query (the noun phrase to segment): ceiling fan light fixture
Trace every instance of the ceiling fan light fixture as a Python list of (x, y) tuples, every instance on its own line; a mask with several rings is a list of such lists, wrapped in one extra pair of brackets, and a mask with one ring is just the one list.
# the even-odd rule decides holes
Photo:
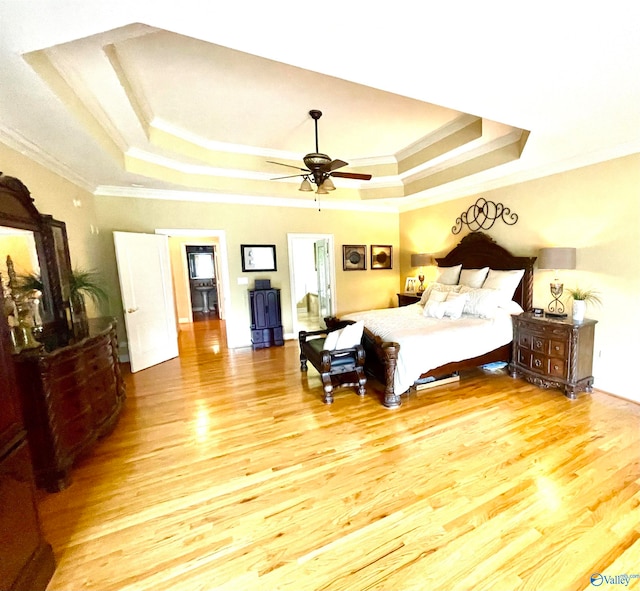
[(336, 188), (330, 176), (327, 176), (322, 185), (327, 191), (332, 191), (336, 189)]
[(304, 177), (298, 190), (301, 191), (307, 192), (311, 192), (313, 189), (311, 184), (308, 178)]
[(316, 194), (328, 194), (329, 191), (325, 188), (324, 183), (323, 183), (319, 185), (316, 191)]

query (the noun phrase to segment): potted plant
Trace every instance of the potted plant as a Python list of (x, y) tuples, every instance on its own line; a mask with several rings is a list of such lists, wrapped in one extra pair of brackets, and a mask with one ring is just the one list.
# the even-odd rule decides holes
[(71, 273), (69, 286), (70, 290), (70, 298), (72, 313), (74, 320), (74, 332), (77, 338), (81, 338), (88, 335), (88, 322), (86, 308), (85, 297), (91, 299), (98, 309), (108, 302), (108, 296), (101, 284), (99, 275), (96, 271), (74, 268)]
[(583, 289), (579, 287), (568, 289), (568, 292), (573, 301), (572, 312), (572, 317), (575, 322), (582, 322), (584, 319), (586, 303), (601, 304), (599, 293), (593, 289)]

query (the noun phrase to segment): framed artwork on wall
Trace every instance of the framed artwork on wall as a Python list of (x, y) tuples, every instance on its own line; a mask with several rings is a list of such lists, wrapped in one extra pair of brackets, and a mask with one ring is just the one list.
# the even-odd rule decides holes
[(242, 272), (267, 271), (277, 271), (276, 253), (276, 249), (275, 245), (252, 245), (241, 245)]
[(392, 269), (392, 246), (388, 245), (371, 245), (370, 249), (371, 261), (371, 270), (386, 269)]
[(417, 278), (415, 277), (407, 277), (405, 283), (405, 290), (404, 288), (405, 293), (416, 293), (419, 282)]
[(366, 245), (343, 245), (343, 271), (366, 270)]

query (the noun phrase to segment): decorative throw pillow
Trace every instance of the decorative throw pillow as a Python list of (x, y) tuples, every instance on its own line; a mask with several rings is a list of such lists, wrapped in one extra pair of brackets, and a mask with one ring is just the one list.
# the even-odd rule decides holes
[(323, 350), (331, 351), (336, 349), (336, 347), (339, 338), (343, 331), (343, 329), (338, 329), (328, 333), (325, 339), (324, 343)]
[(490, 269), (486, 279), (482, 286), (484, 288), (498, 290), (501, 295), (501, 299), (505, 302), (511, 300), (524, 274), (524, 269), (518, 270), (496, 270)]
[(425, 305), (433, 292), (438, 292), (447, 293), (452, 291), (457, 293), (460, 289), (461, 285), (451, 285), (434, 282), (429, 284), (423, 293), (421, 297), (420, 304)]
[(444, 303), (447, 297), (447, 292), (441, 291), (433, 291), (430, 295), (424, 306), (423, 315), (426, 317), (438, 318), (439, 319), (443, 318), (445, 313), (445, 307)]
[(455, 320), (460, 318), (467, 298), (467, 294), (461, 294), (451, 291), (449, 292), (433, 292), (424, 307), (423, 314), (426, 317), (431, 317), (441, 319), (445, 316)]
[(360, 320), (352, 324), (350, 324), (342, 328), (335, 349), (346, 349), (354, 347), (361, 343), (364, 326), (364, 321)]
[(467, 294), (449, 292), (444, 303), (445, 309), (445, 316), (449, 317), (454, 320), (459, 319), (462, 315), (464, 306), (468, 296)]
[(478, 269), (462, 269), (458, 283), (461, 285), (467, 286), (473, 288), (481, 288), (486, 278), (489, 271), (489, 267), (486, 267)]
[(460, 293), (468, 296), (463, 309), (463, 314), (483, 318), (494, 318), (501, 299), (501, 293), (492, 289), (479, 288), (475, 289), (462, 285)]
[(450, 285), (454, 285), (458, 284), (459, 277), (462, 266), (462, 264), (450, 267), (438, 267), (435, 281), (438, 283)]

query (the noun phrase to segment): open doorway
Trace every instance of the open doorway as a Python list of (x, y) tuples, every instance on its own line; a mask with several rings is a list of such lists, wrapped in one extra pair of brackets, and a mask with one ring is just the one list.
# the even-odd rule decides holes
[(202, 297), (195, 291), (192, 298), (189, 259), (187, 253), (187, 247), (209, 247), (213, 255), (213, 260), (215, 279), (215, 311), (220, 320), (224, 320), (230, 312), (230, 289), (226, 237), (225, 230), (167, 229), (158, 229), (155, 233), (168, 235), (175, 300), (176, 316), (179, 324), (189, 324), (194, 322), (194, 312), (202, 314), (203, 302)]
[(317, 330), (325, 327), (324, 318), (333, 314), (335, 306), (333, 288), (335, 281), (335, 273), (333, 236), (326, 234), (288, 234), (292, 316), (293, 322), (293, 331), (295, 335), (301, 330)]
[(189, 274), (189, 290), (191, 305), (191, 309), (193, 321), (207, 320), (218, 317), (218, 280), (216, 248), (215, 244), (198, 245), (186, 244), (185, 249)]

